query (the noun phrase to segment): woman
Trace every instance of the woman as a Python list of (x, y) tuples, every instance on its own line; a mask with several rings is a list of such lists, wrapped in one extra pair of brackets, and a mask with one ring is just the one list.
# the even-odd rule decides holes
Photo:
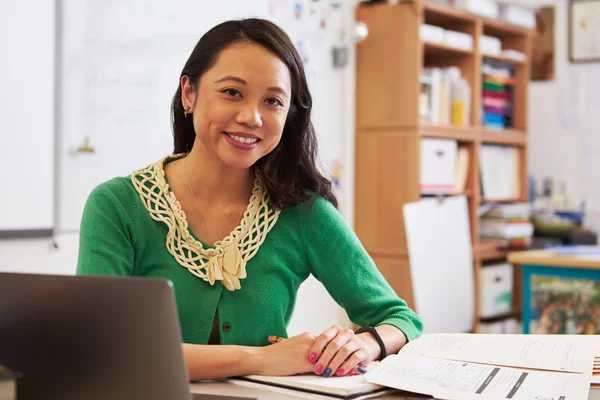
[[(285, 32), (270, 22), (258, 19), (224, 22), (202, 36), (184, 67), (171, 105), (175, 153), (126, 177), (112, 179), (95, 188), (87, 201), (82, 221), (78, 273), (166, 277), (173, 282), (182, 331), (184, 352), (191, 380), (209, 379), (248, 374), (289, 375), (313, 371), (326, 377), (364, 373), (367, 364), (401, 348), (408, 341), (420, 336), (423, 324), (387, 284), (344, 219), (338, 214), (330, 183), (316, 169), (316, 137), (310, 118), (312, 102), (300, 57)], [(268, 346), (268, 335), (286, 336), (286, 327), (291, 318), (299, 285), (311, 274), (321, 281), (335, 300), (344, 307), (354, 324), (375, 327), (358, 334), (335, 325), (316, 337), (306, 333)]]

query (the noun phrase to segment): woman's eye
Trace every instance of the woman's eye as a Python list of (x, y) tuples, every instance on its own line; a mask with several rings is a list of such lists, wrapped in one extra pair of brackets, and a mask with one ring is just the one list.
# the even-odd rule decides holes
[(272, 97), (273, 98), (269, 98), (266, 100), (269, 105), (283, 106), (283, 104), (279, 99)]
[(221, 92), (229, 96), (234, 97), (241, 96), (241, 94), (238, 90), (234, 89), (225, 89)]

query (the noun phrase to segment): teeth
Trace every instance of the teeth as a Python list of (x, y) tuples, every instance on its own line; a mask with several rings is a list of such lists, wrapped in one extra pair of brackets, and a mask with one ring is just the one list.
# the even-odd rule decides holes
[(256, 138), (246, 138), (233, 135), (228, 133), (227, 135), (232, 139), (238, 142), (245, 144), (252, 144), (257, 142), (259, 140)]

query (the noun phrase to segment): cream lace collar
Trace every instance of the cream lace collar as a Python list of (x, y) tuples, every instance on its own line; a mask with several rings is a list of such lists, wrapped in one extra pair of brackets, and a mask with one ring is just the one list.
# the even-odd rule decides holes
[(249, 204), (239, 225), (224, 239), (215, 243), (215, 248), (207, 248), (190, 233), (186, 216), (165, 178), (164, 166), (167, 159), (184, 157), (185, 153), (166, 157), (147, 167), (133, 172), (130, 178), (144, 206), (154, 220), (163, 222), (168, 228), (166, 240), (166, 248), (179, 264), (196, 276), (214, 285), (215, 281), (220, 281), (230, 291), (241, 289), (240, 280), (246, 277), (246, 264), (256, 253), (277, 220), (280, 212), (271, 207), (268, 194), (260, 179), (256, 176)]

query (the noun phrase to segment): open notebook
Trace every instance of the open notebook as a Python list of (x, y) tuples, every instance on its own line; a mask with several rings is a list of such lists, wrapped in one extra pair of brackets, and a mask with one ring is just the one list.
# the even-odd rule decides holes
[(317, 395), (325, 395), (336, 398), (347, 399), (355, 399), (375, 396), (391, 390), (387, 387), (367, 382), (364, 376), (358, 375), (354, 376), (336, 377), (325, 378), (311, 373), (302, 375), (288, 376), (268, 376), (252, 375), (234, 378), (233, 380), (240, 380), (273, 386), (285, 389), (289, 389)]

